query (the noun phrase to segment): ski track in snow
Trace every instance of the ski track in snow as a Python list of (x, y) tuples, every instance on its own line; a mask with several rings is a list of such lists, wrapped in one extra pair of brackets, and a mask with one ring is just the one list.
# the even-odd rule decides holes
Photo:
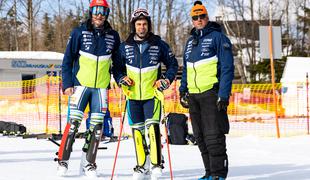
[[(229, 160), (229, 171), (228, 180), (310, 180), (310, 136), (300, 136), (278, 139), (274, 137), (269, 138), (265, 138), (253, 136), (233, 137), (227, 137), (227, 144)], [(84, 139), (77, 139), (74, 145), (70, 160), (68, 173), (66, 177), (58, 177), (56, 174), (57, 162), (52, 161), (56, 157), (55, 153), (59, 148), (48, 140), (27, 139), (7, 137), (0, 137), (0, 180), (76, 180), (92, 179), (87, 177), (79, 175), (80, 157), (82, 153), (81, 149), (84, 142)], [(197, 146), (187, 145), (172, 145), (170, 146), (174, 179), (179, 179), (190, 180), (197, 179), (203, 175), (203, 166), (199, 151)], [(113, 180), (123, 180), (131, 179), (133, 168), (136, 162), (132, 138), (129, 139), (121, 141), (115, 173)], [(101, 143), (101, 147), (107, 147), (107, 150), (99, 150), (97, 157), (97, 161), (99, 177), (94, 179), (111, 179), (112, 168), (117, 144), (117, 142), (105, 144)], [(164, 145), (163, 152), (166, 161), (162, 179), (170, 179), (167, 151), (166, 145)]]

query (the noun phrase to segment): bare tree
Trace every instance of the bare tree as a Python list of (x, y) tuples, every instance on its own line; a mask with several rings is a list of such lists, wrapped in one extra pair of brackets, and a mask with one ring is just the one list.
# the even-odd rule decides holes
[(254, 3), (253, 1), (255, 0), (250, 0), (250, 6), (251, 22), (251, 36), (252, 38), (251, 43), (251, 47), (252, 53), (251, 51), (252, 58), (251, 56), (252, 62), (254, 65), (256, 62), (256, 49), (254, 37), (255, 37), (255, 27), (254, 12)]
[(28, 39), (28, 49), (30, 52), (33, 48), (33, 7), (32, 0), (27, 0), (27, 13), (28, 31), (29, 34)]
[(172, 48), (175, 52), (174, 46), (175, 48), (175, 38), (174, 33), (173, 18), (172, 14), (173, 8), (173, 1), (175, 0), (167, 0), (166, 3), (166, 12), (167, 16), (166, 14), (167, 23), (166, 27), (167, 31), (167, 35), (166, 39), (168, 43)]
[(0, 12), (2, 12), (2, 7), (3, 7), (5, 2), (7, 1), (5, 0), (0, 0)]
[[(301, 45), (302, 44), (298, 43), (300, 39), (300, 25), (298, 22), (296, 26), (296, 32), (295, 30), (296, 34), (296, 36), (295, 34), (296, 39), (297, 44), (296, 42), (293, 49), (293, 51), (300, 52), (300, 49)], [(302, 0), (296, 0), (292, 1), (294, 2), (295, 10), (295, 14), (297, 18), (299, 15), (299, 11), (302, 5)]]
[(148, 4), (149, 6), (149, 0), (145, 0), (145, 8), (148, 9), (149, 9)]
[[(285, 33), (287, 37), (286, 36), (287, 42), (287, 47), (288, 47), (290, 47), (291, 43), (290, 36), (290, 30), (289, 15), (289, 0), (286, 0), (285, 10), (286, 18), (286, 22), (285, 20), (286, 24), (286, 33)], [(286, 54), (287, 57), (289, 53), (289, 49), (287, 48)]]
[(111, 11), (109, 16), (110, 16), (109, 20), (111, 23), (113, 28), (115, 28), (116, 24), (115, 23), (115, 11), (114, 13), (115, 9), (115, 4), (114, 0), (111, 0), (111, 10), (110, 8)]
[(19, 6), (16, 6), (16, 20), (20, 22), (25, 26), (28, 31), (27, 40), (28, 38), (27, 49), (29, 50), (33, 50), (35, 49), (36, 41), (38, 40), (35, 35), (35, 31), (36, 18), (37, 18), (41, 8), (41, 4), (43, 0), (19, 0)]
[[(244, 11), (242, 7), (240, 9), (240, 3), (237, 3), (236, 0), (233, 0), (229, 2), (226, 5), (224, 0), (219, 0), (219, 4), (222, 10), (223, 14), (222, 22), (226, 31), (228, 35), (236, 38), (237, 42), (237, 43), (234, 44), (234, 46), (237, 50), (237, 54), (239, 54), (239, 55), (235, 60), (235, 62), (237, 69), (238, 72), (241, 77), (242, 84), (247, 82), (247, 79), (245, 73), (245, 67), (243, 63), (243, 59), (241, 55), (242, 49), (244, 48), (242, 44), (243, 44), (243, 41), (242, 34), (244, 34), (244, 32), (242, 32), (242, 27), (240, 27), (240, 23), (237, 22), (238, 18), (239, 19), (238, 15), (240, 14), (244, 14)], [(226, 14), (225, 10), (225, 6), (227, 6), (235, 10), (233, 13), (234, 19), (236, 19), (235, 27), (235, 31), (233, 31), (231, 27), (229, 25), (226, 20), (228, 14)], [(250, 54), (248, 51), (248, 55), (250, 56)]]
[(18, 30), (17, 19), (17, 4), (16, 0), (14, 0), (14, 6), (13, 4), (14, 10), (14, 33), (15, 47), (16, 47), (15, 50), (18, 51), (19, 49), (18, 36), (18, 32), (17, 28)]
[(61, 0), (58, 0), (58, 20), (59, 24), (58, 22), (60, 32), (58, 33), (58, 37), (60, 41), (60, 47), (63, 48), (64, 46), (63, 31), (63, 22), (61, 14)]
[(130, 32), (131, 31), (130, 26), (131, 14), (133, 10), (132, 11), (133, 7), (133, 3), (132, 0), (128, 0), (128, 6), (127, 21), (127, 32)]
[(124, 33), (126, 33), (125, 29), (127, 28), (124, 28), (125, 26), (124, 16), (122, 11), (121, 9), (122, 5), (121, 7), (122, 3), (121, 0), (116, 0), (117, 10), (117, 15), (118, 19), (117, 20), (119, 21), (115, 21), (119, 23), (117, 28), (119, 31), (120, 36), (123, 40), (126, 36), (126, 34)]
[(137, 8), (141, 7), (140, 6), (140, 0), (138, 0), (137, 3)]
[[(36, 50), (51, 49), (60, 52), (64, 51), (67, 38), (73, 26), (78, 25), (77, 20), (79, 19), (80, 9), (84, 9), (85, 0), (80, 0), (76, 1), (72, 0), (63, 1), (47, 0), (0, 0), (0, 50)], [(193, 4), (189, 5), (189, 1), (173, 0), (109, 0), (111, 11), (109, 19), (114, 29), (118, 31), (123, 41), (127, 37), (130, 31), (130, 21), (132, 11), (138, 7), (143, 7), (148, 8), (152, 21), (153, 32), (161, 36), (170, 46), (177, 56), (182, 56), (182, 52), (192, 26), (188, 14)], [(268, 0), (218, 0), (220, 6), (214, 6), (210, 8), (221, 8), (222, 16), (221, 21), (227, 33), (231, 38), (234, 43), (234, 51), (235, 55), (242, 52), (242, 56), (235, 56), (236, 70), (240, 74), (242, 82), (246, 82), (245, 73), (248, 67), (255, 65), (261, 61), (256, 57), (257, 45), (257, 41), (254, 41), (254, 36), (258, 36), (255, 29), (261, 20), (268, 20)], [(299, 19), (297, 24), (291, 24), (292, 14), (300, 16), (305, 16), (304, 8), (307, 0), (273, 0), (277, 3), (274, 7), (274, 12), (279, 15), (273, 17), (280, 18), (284, 22), (282, 28), (285, 41), (284, 46), (293, 47), (293, 50), (287, 49), (286, 54), (305, 51), (309, 52), (309, 35), (305, 31), (305, 19)], [(45, 13), (40, 13), (40, 6), (43, 1), (49, 6), (48, 12), (50, 15), (51, 33), (54, 41), (43, 41), (43, 33), (36, 33), (40, 30), (35, 24), (42, 25), (43, 18), (39, 17)], [(252, 80), (256, 78), (255, 74), (250, 74)], [(68, 7), (72, 7), (71, 11), (67, 9)], [(11, 10), (8, 16), (8, 10)], [(46, 46), (42, 46), (45, 42)], [(226, 10), (231, 8), (231, 11)]]
[[(122, 14), (123, 12), (123, 17), (122, 21), (124, 26), (123, 27), (124, 31), (123, 29), (123, 35), (127, 34), (128, 30), (128, 23), (127, 18), (128, 20), (127, 11), (127, 6), (128, 0), (124, 0), (123, 3), (123, 8), (122, 12), (123, 10)], [(123, 37), (125, 37), (124, 35)]]
[(172, 27), (174, 30), (173, 34), (174, 34), (175, 43), (171, 45), (173, 49), (176, 56), (182, 56), (183, 54), (184, 45), (185, 45), (190, 33), (192, 26), (190, 26), (190, 22), (189, 19), (183, 17), (189, 16), (187, 15), (189, 14), (185, 11), (183, 10), (186, 8), (186, 4), (182, 3), (183, 4), (179, 4), (174, 8), (175, 14), (172, 16), (175, 16), (173, 23), (173, 27)]
[[(302, 29), (302, 34), (301, 47), (301, 51), (304, 51), (305, 50), (304, 46), (305, 48), (305, 40), (307, 31), (306, 30), (306, 17), (304, 17), (302, 21), (303, 22)], [(306, 16), (306, 10), (305, 12), (306, 4), (306, 0), (303, 0), (303, 5), (302, 5), (304, 13), (304, 16)]]
[(156, 7), (158, 7), (157, 12), (157, 32), (160, 36), (161, 33), (161, 29), (162, 21), (163, 18), (162, 17), (162, 10), (163, 2), (162, 0), (158, 0), (157, 3), (158, 6)]
[(155, 10), (156, 6), (156, 1), (154, 0), (152, 0), (152, 25), (154, 33), (155, 31), (155, 27), (154, 29), (155, 25), (155, 12), (156, 8)]

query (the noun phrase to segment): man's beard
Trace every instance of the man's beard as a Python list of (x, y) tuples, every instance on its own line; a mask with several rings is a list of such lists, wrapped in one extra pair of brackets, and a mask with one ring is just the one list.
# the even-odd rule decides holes
[(135, 35), (141, 39), (145, 39), (147, 36), (148, 32), (142, 35), (142, 37), (139, 33), (135, 33), (137, 34)]
[(100, 22), (102, 23), (96, 23), (94, 22), (92, 23), (94, 28), (98, 28), (99, 29), (103, 27), (104, 23), (104, 21)]

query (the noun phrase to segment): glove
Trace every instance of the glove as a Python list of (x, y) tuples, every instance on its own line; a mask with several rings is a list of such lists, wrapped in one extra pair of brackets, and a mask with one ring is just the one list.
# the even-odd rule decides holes
[(218, 111), (225, 111), (226, 113), (227, 109), (227, 108), (229, 104), (229, 100), (224, 98), (219, 97), (216, 104), (217, 106)]
[(70, 88), (65, 89), (64, 94), (69, 96), (73, 95), (74, 91), (74, 88), (72, 87), (68, 87)]
[(160, 79), (156, 81), (155, 84), (156, 88), (160, 91), (163, 91), (169, 88), (170, 84), (170, 81), (167, 79)]
[(189, 108), (189, 102), (188, 104), (189, 100), (189, 96), (188, 92), (180, 92), (180, 102), (182, 106), (182, 107), (187, 108)]
[(119, 81), (119, 85), (129, 86), (133, 86), (134, 85), (134, 81), (127, 76), (122, 76), (124, 77), (121, 77)]

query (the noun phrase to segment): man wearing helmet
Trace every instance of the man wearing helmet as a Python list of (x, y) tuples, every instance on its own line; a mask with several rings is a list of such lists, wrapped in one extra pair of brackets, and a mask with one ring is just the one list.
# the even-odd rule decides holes
[[(131, 33), (125, 42), (122, 43), (117, 53), (116, 61), (113, 62), (113, 73), (115, 80), (129, 93), (126, 93), (127, 99), (127, 111), (129, 123), (132, 129), (133, 137), (135, 145), (137, 165), (134, 169), (133, 179), (142, 179), (147, 175), (151, 174), (152, 179), (156, 179), (162, 174), (162, 162), (160, 129), (159, 125), (161, 114), (161, 110), (162, 106), (160, 100), (156, 96), (158, 90), (161, 91), (168, 89), (175, 77), (178, 67), (177, 61), (168, 44), (163, 41), (160, 37), (152, 33), (151, 20), (149, 14), (146, 9), (139, 8), (133, 12), (131, 20)], [(161, 75), (161, 62), (167, 67), (167, 71)], [(149, 145), (146, 140), (146, 135), (149, 140)]]
[(192, 120), (192, 128), (203, 160), (205, 171), (205, 175), (199, 180), (224, 180), (228, 172), (228, 159), (226, 151), (226, 139), (225, 134), (229, 133), (229, 125), (227, 113), (227, 108), (231, 91), (232, 83), (234, 76), (234, 67), (232, 51), (232, 46), (229, 39), (222, 33), (220, 25), (214, 22), (209, 21), (207, 10), (201, 1), (196, 1), (191, 11), (192, 22), (194, 27), (184, 49), (184, 58), (181, 85), (179, 89), (181, 97), (180, 101), (183, 107), (189, 108), (189, 112)]
[(58, 175), (63, 176), (67, 173), (68, 163), (72, 149), (76, 134), (83, 118), (84, 111), (88, 102), (90, 106), (91, 117), (89, 130), (86, 131), (85, 143), (83, 147), (83, 152), (81, 164), (81, 171), (88, 176), (96, 176), (96, 163), (95, 163), (98, 145), (100, 141), (103, 121), (107, 108), (107, 91), (110, 81), (110, 72), (111, 60), (115, 60), (115, 55), (120, 43), (120, 39), (118, 33), (112, 29), (107, 20), (109, 13), (109, 7), (106, 0), (92, 0), (90, 4), (89, 17), (86, 21), (72, 31), (68, 41), (62, 65), (63, 92), (70, 97), (70, 109), (69, 122), (67, 123), (58, 153)]

